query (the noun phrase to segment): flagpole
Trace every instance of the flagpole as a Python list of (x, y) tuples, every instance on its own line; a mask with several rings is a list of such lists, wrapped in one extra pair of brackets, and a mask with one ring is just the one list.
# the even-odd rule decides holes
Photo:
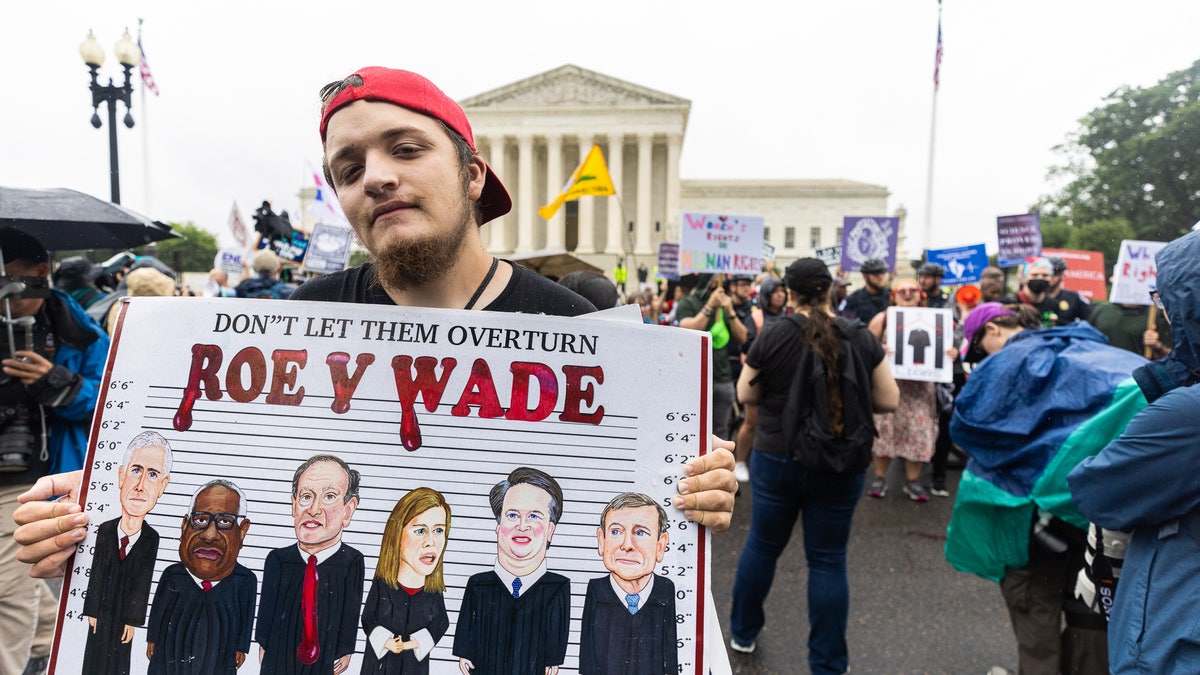
[[(153, 214), (152, 200), (150, 184), (151, 173), (150, 168), (148, 109), (146, 104), (147, 100), (145, 83), (139, 85), (139, 95), (142, 112), (141, 121), (143, 140), (143, 146), (142, 150), (143, 158), (144, 209), (146, 214)], [(138, 39), (139, 53), (141, 50), (141, 29), (143, 20), (138, 18)], [(140, 59), (144, 59), (143, 53)]]
[[(938, 41), (935, 59), (934, 89), (932, 98), (930, 138), (927, 172), (927, 181), (926, 202), (923, 245), (926, 251), (931, 247), (933, 230), (932, 219), (933, 197), (933, 185), (938, 92), (939, 88), (940, 66), (942, 55), (942, 39), (941, 30), (942, 0), (938, 0)], [(923, 253), (922, 260), (926, 257)]]

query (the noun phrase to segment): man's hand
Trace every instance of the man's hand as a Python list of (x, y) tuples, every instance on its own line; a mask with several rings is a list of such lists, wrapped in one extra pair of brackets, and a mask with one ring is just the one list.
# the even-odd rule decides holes
[(403, 649), (401, 642), (398, 637), (393, 637), (386, 640), (383, 645), (384, 649), (392, 653), (400, 653)]
[(352, 655), (348, 654), (336, 660), (333, 665), (333, 671), (334, 675), (339, 675), (347, 670)]
[(89, 625), (94, 635), (96, 632), (97, 622), (96, 618), (88, 616), (87, 619)]
[(155, 644), (148, 642), (146, 646), (146, 654), (147, 660), (153, 660), (153, 655), (155, 648)]
[(265, 649), (261, 645), (260, 648), (258, 655), (259, 664), (261, 665), (263, 661), (265, 654)]
[(703, 456), (690, 460), (683, 469), (687, 477), (679, 482), (678, 489), (679, 495), (675, 497), (674, 504), (690, 520), (719, 532), (729, 528), (738, 484), (733, 473), (735, 462), (732, 451), (735, 443), (712, 436), (712, 451)]
[[(16, 554), (17, 559), (32, 566), (30, 576), (37, 578), (62, 577), (77, 544), (86, 537), (88, 518), (77, 502), (83, 471), (41, 477), (34, 486), (17, 498), (21, 505), (15, 512), (13, 518), (17, 525), (13, 538), (20, 546)], [(55, 495), (66, 495), (55, 501), (45, 501)]]
[(130, 644), (134, 636), (134, 626), (128, 625), (124, 625), (121, 637), (121, 644)]
[(545, 675), (557, 675), (560, 666), (550, 666), (545, 669)]
[(238, 651), (235, 655), (235, 670), (241, 667), (245, 661), (246, 657), (247, 656), (245, 652)]
[(20, 379), (23, 384), (28, 386), (48, 374), (53, 368), (53, 363), (49, 361), (34, 351), (24, 350), (15, 351), (16, 358), (3, 359), (2, 363), (3, 374)]
[(475, 668), (474, 664), (470, 660), (463, 658), (459, 659), (460, 668), (460, 672), (464, 675), (470, 675), (471, 671)]

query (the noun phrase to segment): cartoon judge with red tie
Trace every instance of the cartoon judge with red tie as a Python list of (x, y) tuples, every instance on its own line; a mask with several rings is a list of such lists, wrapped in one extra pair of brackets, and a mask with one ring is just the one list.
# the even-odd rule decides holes
[(335, 455), (315, 455), (300, 466), (293, 476), (291, 501), (297, 544), (270, 551), (264, 563), (262, 589), (255, 635), (260, 647), (261, 673), (285, 675), (339, 675), (346, 670), (355, 648), (365, 575), (364, 557), (360, 552), (341, 541), (343, 529), (349, 525), (358, 505), (359, 474)]
[(89, 627), (81, 672), (127, 675), (130, 669), (131, 645), (135, 628), (145, 623), (152, 580), (160, 536), (144, 519), (153, 508), (169, 483), (172, 460), (171, 449), (166, 439), (156, 432), (144, 431), (130, 440), (117, 473), (121, 516), (99, 525), (83, 614), (88, 617)]

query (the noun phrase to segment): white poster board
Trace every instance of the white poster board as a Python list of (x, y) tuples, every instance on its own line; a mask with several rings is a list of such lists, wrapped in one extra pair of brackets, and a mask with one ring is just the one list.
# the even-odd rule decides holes
[(887, 309), (886, 338), (891, 368), (896, 379), (950, 383), (953, 379), (953, 358), (946, 352), (954, 347), (953, 316), (951, 309), (898, 307), (892, 306)]
[(1155, 287), (1156, 279), (1156, 268), (1155, 257), (1159, 250), (1166, 246), (1165, 242), (1122, 240), (1120, 247), (1109, 301), (1114, 304), (1150, 305), (1149, 291)]
[(679, 274), (697, 273), (756, 274), (761, 273), (764, 237), (764, 218), (760, 216), (744, 216), (724, 214), (683, 212), (679, 258)]
[[(81, 673), (89, 629), (82, 609), (91, 581), (99, 526), (122, 515), (118, 476), (130, 438), (146, 430), (160, 433), (174, 449), (169, 485), (145, 520), (159, 535), (146, 616), (153, 616), (159, 581), (167, 567), (181, 562), (180, 540), (193, 493), (213, 478), (227, 479), (246, 492), (250, 525), (237, 561), (256, 576), (256, 610), (263, 606), (264, 561), (273, 550), (296, 550), (297, 522), (293, 519), (292, 478), (301, 463), (320, 452), (338, 456), (362, 475), (357, 509), (341, 540), (364, 556), (363, 602), (371, 587), (385, 524), (396, 501), (419, 486), (439, 491), (453, 514), (443, 555), (449, 629), (428, 655), (431, 673), (459, 673), (459, 663), (452, 651), (465, 587), (473, 575), (490, 574), (497, 561), (498, 520), (489, 504), (489, 491), (519, 466), (549, 473), (561, 487), (564, 507), (545, 556), (548, 571), (569, 579), (569, 637), (561, 673), (577, 673), (586, 593), (592, 580), (609, 578), (597, 548), (602, 510), (617, 493), (642, 493), (664, 506), (668, 524), (662, 561), (654, 560), (654, 587), (673, 590), (668, 623), (681, 673), (706, 673), (703, 639), (709, 582), (709, 535), (671, 506), (686, 459), (710, 450), (709, 336), (705, 333), (614, 321), (346, 304), (225, 299), (137, 298), (127, 302), (118, 320), (89, 445), (82, 499), (93, 522), (65, 577), (52, 663), (55, 674)], [(147, 673), (146, 626), (133, 629), (131, 673)], [(367, 637), (358, 629), (348, 672), (359, 673)], [(259, 673), (257, 634), (239, 674)]]
[(355, 235), (349, 227), (319, 221), (314, 226), (307, 253), (304, 259), (304, 269), (311, 272), (330, 273), (345, 269), (351, 256), (351, 244)]

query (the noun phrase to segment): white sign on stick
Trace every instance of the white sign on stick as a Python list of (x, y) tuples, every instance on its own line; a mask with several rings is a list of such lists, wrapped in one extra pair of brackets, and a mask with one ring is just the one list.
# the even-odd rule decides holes
[(1149, 291), (1155, 287), (1157, 273), (1156, 268), (1155, 257), (1159, 250), (1166, 246), (1166, 242), (1123, 240), (1120, 247), (1109, 301), (1114, 304), (1126, 304), (1147, 305), (1151, 303)]

